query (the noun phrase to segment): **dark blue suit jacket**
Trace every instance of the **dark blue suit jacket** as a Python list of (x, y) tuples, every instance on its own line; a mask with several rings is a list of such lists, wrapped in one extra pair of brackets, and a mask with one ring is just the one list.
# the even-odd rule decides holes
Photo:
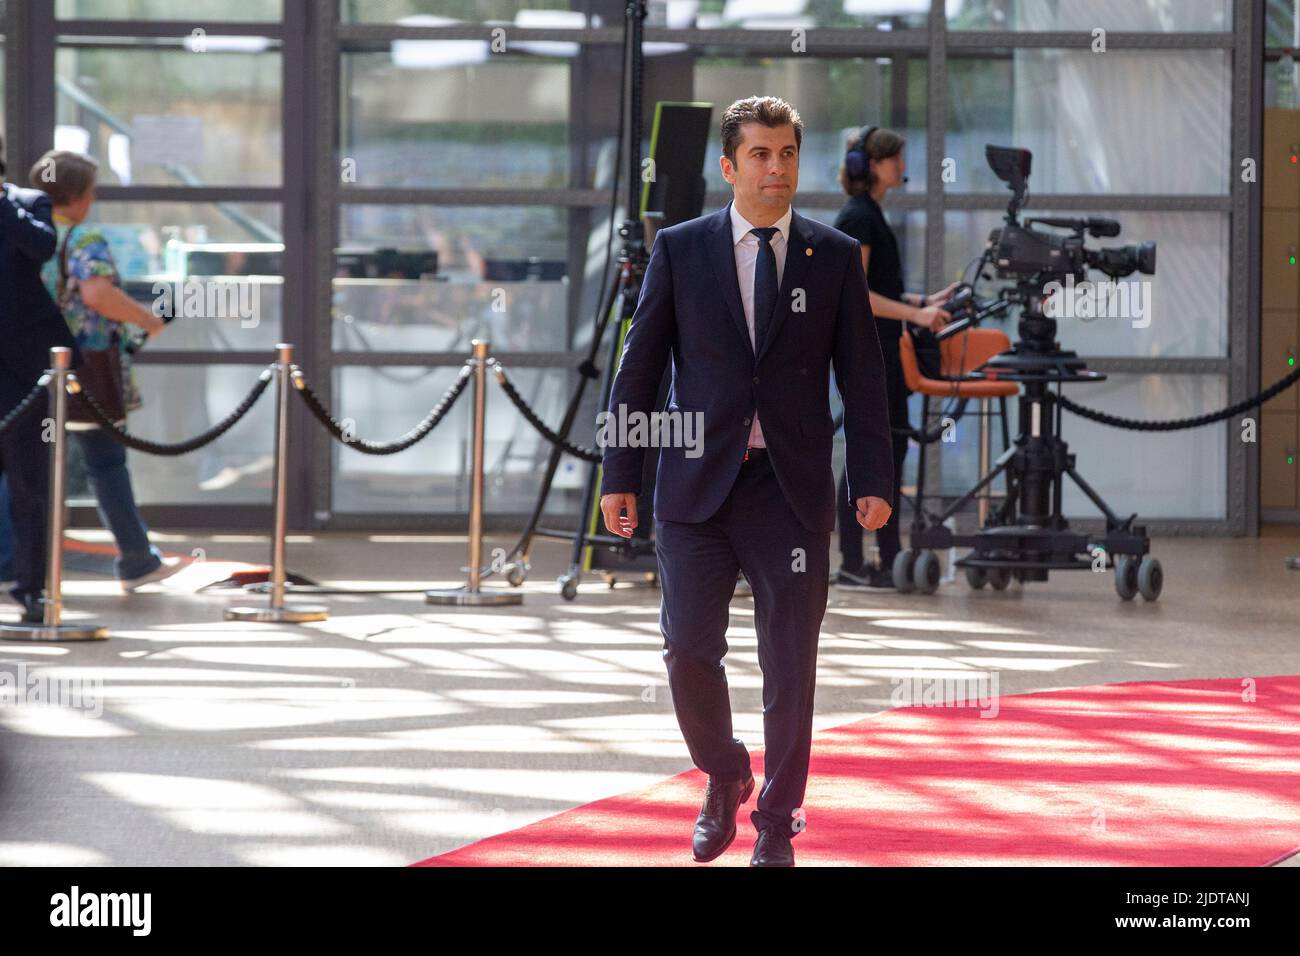
[[(882, 354), (868, 299), (859, 241), (835, 228), (793, 212), (780, 293), (766, 342), (756, 357), (750, 343), (736, 273), (729, 204), (717, 212), (663, 229), (657, 234), (613, 386), (608, 412), (652, 410), (669, 357), (674, 371), (666, 411), (703, 412), (702, 454), (691, 458), (684, 447), (661, 447), (654, 496), (655, 516), (669, 521), (700, 522), (709, 519), (725, 501), (743, 462), (755, 408), (780, 488), (801, 523), (811, 531), (832, 532), (836, 524), (835, 477), (832, 471), (833, 421), (829, 404), (829, 374), (832, 363), (844, 406), (848, 484), (851, 498), (874, 496), (890, 501), (893, 484), (891, 437)], [(645, 447), (619, 447), (611, 439), (604, 449), (601, 493), (640, 492)]]
[(49, 364), (49, 349), (55, 345), (73, 348), (73, 366), (80, 364), (80, 356), (67, 323), (40, 278), (40, 267), (56, 253), (56, 233), (52, 221), (52, 205), (48, 195), (38, 190), (20, 188), (6, 182), (0, 190), (0, 417), (6, 413), (26, 396)]

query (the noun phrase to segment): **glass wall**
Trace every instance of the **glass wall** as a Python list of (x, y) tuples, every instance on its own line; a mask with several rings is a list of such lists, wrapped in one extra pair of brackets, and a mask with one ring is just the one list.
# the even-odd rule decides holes
[(182, 10), (174, 0), (55, 0), (55, 14), (60, 19), (174, 20), (180, 19), (196, 21), (250, 21), (273, 22), (280, 20), (282, 13), (282, 0), (186, 0)]
[(1086, 0), (950, 0), (945, 5), (949, 30), (1088, 31), (1100, 28), (1110, 31), (1155, 32), (1224, 32), (1232, 29), (1232, 0)]
[(1266, 11), (1265, 34), (1264, 92), (1265, 108), (1300, 108), (1300, 63), (1296, 63), (1300, 47), (1300, 17), (1293, 0), (1265, 0)]
[[(949, 59), (947, 155), (955, 160), (954, 192), (999, 192), (1006, 189), (990, 170), (984, 156), (985, 143), (1013, 144), (1033, 151), (1032, 193), (1227, 195), (1230, 175), (1231, 62), (1227, 50), (1112, 50), (1100, 55), (1085, 49), (1012, 49), (994, 57), (961, 55)], [(1161, 104), (1161, 108), (1133, 108), (1136, 103)]]
[[(193, 2), (180, 11), (174, 3), (137, 0), (57, 0), (51, 16), (35, 7), (25, 28), (52, 45), (50, 138), (35, 153), (50, 146), (87, 153), (98, 161), (97, 199), (82, 229), (96, 228), (106, 236), (125, 290), (139, 301), (170, 313), (169, 325), (136, 352), (136, 376), (144, 405), (130, 419), (131, 431), (166, 443), (191, 437), (224, 418), (245, 396), (285, 335), (283, 193), (285, 179), (283, 13), (279, 1)], [(201, 524), (229, 522), (235, 510), (265, 507), (271, 496), (271, 401), (263, 400), (244, 420), (217, 441), (190, 455), (162, 458), (128, 451), (141, 503), (192, 516)], [(94, 503), (76, 460), (72, 461), (70, 499), (75, 506)], [(154, 23), (193, 17), (194, 27), (183, 31)]]
[[(7, 32), (19, 25), (50, 81), (5, 89), (5, 118), (18, 106), (23, 163), (52, 145), (89, 152), (101, 162), (99, 199), (90, 220), (105, 231), (129, 289), (145, 302), (165, 283), (236, 281), (254, 305), (250, 312), (183, 314), (138, 355), (146, 405), (131, 427), (163, 440), (192, 433), (225, 413), (285, 339), (292, 342), (314, 388), (365, 440), (391, 440), (419, 421), (454, 380), (475, 338), (484, 336), (545, 420), (558, 425), (592, 338), (611, 230), (625, 219), (625, 184), (611, 196), (617, 168), (623, 0), (197, 0), (62, 0), (18, 14), (1, 0)], [(1142, 296), (1150, 321), (1063, 320), (1059, 338), (1112, 377), (1073, 395), (1083, 403), (1141, 419), (1194, 414), (1241, 394), (1240, 331), (1249, 319), (1235, 289), (1241, 208), (1233, 161), (1248, 114), (1232, 93), (1243, 86), (1232, 0), (650, 0), (645, 28), (642, 147), (647, 150), (656, 101), (710, 102), (713, 131), (703, 166), (707, 213), (730, 198), (718, 164), (717, 122), (724, 107), (741, 96), (775, 93), (795, 103), (805, 121), (797, 208), (830, 223), (846, 200), (835, 179), (846, 137), (868, 122), (904, 133), (909, 183), (886, 199), (910, 291), (932, 291), (961, 276), (1002, 216), (1008, 193), (984, 162), (988, 142), (1034, 151), (1028, 215), (1108, 216), (1122, 223), (1121, 236), (1097, 244), (1158, 242), (1157, 275), (1126, 279), (1126, 293)], [(423, 444), (380, 459), (338, 446), (304, 416), (295, 432), (303, 447), (295, 526), (462, 526), (468, 505), (468, 401)], [(1067, 437), (1086, 477), (1123, 512), (1237, 532), (1248, 496), (1222, 427), (1143, 440), (1067, 418)], [(230, 509), (263, 510), (270, 494), (265, 425), (270, 403), (204, 453), (137, 468), (141, 497), (153, 507), (215, 505), (213, 524), (229, 523)], [(488, 518), (514, 528), (532, 504), (549, 449), (490, 386)], [(1296, 96), (1294, 3), (1264, 0), (1265, 99)], [(957, 442), (936, 447), (945, 492), (957, 494), (975, 479), (977, 428), (961, 424)], [(576, 520), (586, 466), (566, 457), (549, 502), (549, 516)], [(1151, 482), (1150, 459), (1186, 464)], [(577, 421), (592, 420), (598, 387), (590, 386)], [(1087, 502), (1067, 493), (1071, 516), (1091, 516)], [(590, 445), (585, 424), (571, 437)]]
[(217, 185), (272, 186), (281, 184), (281, 56), (265, 39), (248, 51), (228, 52), (216, 48), (208, 49), (199, 52), (196, 40), (170, 47), (128, 45), (109, 47), (62, 46), (56, 54), (56, 142), (93, 156), (101, 163), (101, 185)]

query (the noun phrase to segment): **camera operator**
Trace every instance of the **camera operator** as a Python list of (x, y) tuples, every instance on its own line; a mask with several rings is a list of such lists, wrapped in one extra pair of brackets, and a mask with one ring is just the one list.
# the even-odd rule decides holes
[[(3, 180), (5, 166), (0, 158), (0, 417), (18, 405), (31, 391), (49, 364), (49, 349), (59, 345), (73, 350), (73, 368), (80, 364), (80, 352), (60, 312), (40, 276), (41, 265), (53, 257), (57, 246), (50, 199), (41, 191), (20, 188)], [(43, 422), (47, 414), (47, 399), (42, 395), (28, 414), (0, 433), (0, 471), (7, 479), (13, 528), (15, 585), (9, 593), (23, 608), (23, 622), (38, 623), (43, 619), (42, 593), (45, 586), (48, 447), (42, 440)]]
[[(907, 388), (902, 375), (899, 345), (905, 321), (936, 332), (952, 318), (938, 303), (946, 302), (957, 284), (927, 296), (905, 292), (901, 259), (896, 239), (879, 206), (889, 189), (900, 187), (906, 181), (903, 154), (905, 139), (894, 131), (868, 125), (850, 139), (837, 178), (849, 198), (834, 222), (835, 227), (859, 240), (868, 289), (871, 314), (875, 317), (885, 366), (891, 423), (896, 428), (908, 427)], [(881, 564), (868, 568), (863, 559), (862, 530), (854, 516), (854, 506), (848, 499), (846, 476), (842, 476), (838, 496), (841, 566), (834, 582), (839, 589), (893, 588), (892, 563), (901, 548), (899, 520), (892, 521), (876, 532)], [(893, 434), (894, 485), (890, 504), (895, 515), (899, 514), (902, 467), (908, 445), (906, 435)]]

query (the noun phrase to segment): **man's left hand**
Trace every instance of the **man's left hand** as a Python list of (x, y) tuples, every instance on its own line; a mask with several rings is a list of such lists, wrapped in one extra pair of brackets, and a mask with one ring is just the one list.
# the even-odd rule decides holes
[(869, 496), (856, 499), (856, 516), (858, 523), (867, 530), (874, 531), (884, 526), (891, 516), (892, 510), (888, 503), (879, 497)]

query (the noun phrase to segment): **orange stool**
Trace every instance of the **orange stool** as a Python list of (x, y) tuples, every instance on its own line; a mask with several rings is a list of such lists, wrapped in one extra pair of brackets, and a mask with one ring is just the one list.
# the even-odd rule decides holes
[[(980, 401), (979, 474), (984, 477), (990, 469), (989, 401), (997, 398), (1004, 451), (1010, 447), (1006, 400), (1020, 391), (1016, 382), (997, 381), (995, 373), (980, 373), (974, 371), (995, 356), (1012, 348), (1008, 336), (998, 329), (972, 328), (939, 342), (941, 378), (926, 378), (920, 371), (911, 335), (905, 329), (900, 341), (900, 356), (904, 380), (908, 388), (923, 395), (921, 433), (926, 431), (932, 398), (951, 398)], [(922, 526), (927, 443), (921, 441), (914, 513), (914, 528)], [(980, 528), (986, 524), (991, 492), (986, 488), (978, 499), (978, 515)]]

